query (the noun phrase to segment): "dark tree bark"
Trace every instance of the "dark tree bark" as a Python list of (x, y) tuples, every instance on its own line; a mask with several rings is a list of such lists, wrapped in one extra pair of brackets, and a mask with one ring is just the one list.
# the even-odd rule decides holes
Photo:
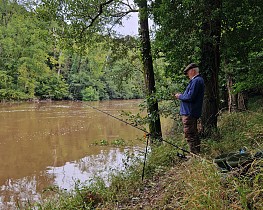
[(217, 127), (217, 115), (219, 107), (219, 98), (218, 75), (220, 67), (220, 49), (219, 51), (221, 28), (221, 19), (220, 15), (221, 9), (221, 0), (204, 0), (204, 12), (203, 16), (204, 18), (202, 26), (203, 37), (201, 47), (202, 51), (201, 58), (201, 65), (200, 65), (205, 83), (205, 92), (203, 108), (202, 122), (204, 135), (210, 135), (212, 130)]
[(148, 113), (150, 120), (149, 125), (149, 129), (151, 136), (152, 141), (157, 140), (161, 141), (160, 140), (162, 139), (162, 135), (160, 119), (158, 105), (158, 103), (155, 97), (156, 90), (155, 85), (155, 81), (154, 74), (152, 57), (151, 52), (151, 46), (149, 32), (148, 15), (147, 0), (138, 0), (134, 1), (136, 2), (139, 8), (139, 31), (141, 42), (141, 51), (144, 73), (145, 80), (147, 99), (147, 105)]

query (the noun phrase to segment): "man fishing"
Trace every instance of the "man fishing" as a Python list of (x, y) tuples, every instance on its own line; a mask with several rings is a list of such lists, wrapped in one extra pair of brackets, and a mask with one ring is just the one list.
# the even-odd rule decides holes
[(180, 115), (182, 116), (182, 120), (183, 124), (185, 137), (188, 143), (191, 152), (195, 154), (200, 153), (200, 144), (201, 142), (198, 135), (197, 122), (198, 118), (200, 118), (202, 111), (202, 107), (204, 95), (204, 87), (205, 89), (204, 81), (199, 72), (199, 67), (194, 63), (190, 63), (184, 70), (184, 74), (189, 77), (190, 81), (183, 94), (179, 93), (175, 94), (176, 99), (180, 100)]

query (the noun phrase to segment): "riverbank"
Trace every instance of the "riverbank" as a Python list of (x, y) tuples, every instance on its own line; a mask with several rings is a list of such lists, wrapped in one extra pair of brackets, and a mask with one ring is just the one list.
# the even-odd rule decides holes
[[(166, 144), (152, 149), (147, 159), (144, 180), (141, 179), (143, 166), (142, 161), (133, 157), (133, 163), (127, 170), (111, 177), (111, 184), (108, 188), (100, 179), (91, 186), (87, 186), (77, 185), (74, 193), (67, 193), (57, 189), (57, 197), (36, 205), (43, 209), (156, 209), (254, 209), (263, 209), (263, 194), (262, 190), (263, 182), (263, 163), (262, 159), (255, 160), (246, 173), (238, 168), (227, 173), (222, 173), (212, 162), (215, 157), (223, 152), (238, 152), (239, 149), (246, 146), (249, 152), (253, 154), (258, 151), (263, 149), (263, 115), (262, 98), (249, 104), (249, 111), (229, 114), (230, 113), (222, 113), (219, 118), (219, 130), (209, 139), (202, 140), (202, 152), (200, 157), (193, 157), (186, 159), (182, 159), (177, 156), (177, 150), (171, 146)], [(184, 142), (182, 134), (178, 134), (168, 139), (179, 145), (184, 146)]]

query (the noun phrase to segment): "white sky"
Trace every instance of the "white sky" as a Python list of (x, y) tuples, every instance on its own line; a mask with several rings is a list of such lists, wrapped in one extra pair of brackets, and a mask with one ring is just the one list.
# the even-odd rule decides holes
[(124, 17), (123, 22), (123, 26), (120, 26), (115, 28), (117, 32), (118, 32), (123, 35), (134, 35), (134, 36), (138, 35), (138, 13), (132, 13), (130, 18), (129, 19), (125, 19)]
[[(132, 13), (130, 18), (128, 19), (124, 18), (123, 21), (123, 26), (119, 26), (114, 28), (116, 31), (123, 35), (127, 35), (138, 36), (138, 13)], [(149, 24), (150, 31), (153, 24), (153, 20), (149, 19), (148, 18)]]

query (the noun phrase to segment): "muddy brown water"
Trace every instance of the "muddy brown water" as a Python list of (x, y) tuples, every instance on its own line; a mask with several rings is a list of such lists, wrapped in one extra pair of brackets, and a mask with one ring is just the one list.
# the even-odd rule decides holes
[[(32, 202), (41, 200), (43, 190), (53, 186), (57, 186), (63, 189), (69, 190), (73, 189), (75, 184), (79, 182), (84, 183), (91, 183), (94, 177), (100, 177), (106, 180), (108, 174), (117, 170), (122, 170), (127, 152), (132, 151), (138, 154), (144, 150), (144, 144), (140, 141), (135, 140), (143, 137), (143, 132), (115, 119), (93, 109), (89, 105), (93, 106), (119, 118), (123, 118), (120, 114), (124, 111), (128, 111), (134, 113), (138, 113), (140, 100), (125, 100), (123, 101), (83, 102), (68, 102), (70, 101), (29, 103), (0, 104), (0, 209), (15, 209), (16, 204), (30, 201)], [(123, 140), (133, 145), (130, 147), (116, 147), (111, 144), (107, 146), (102, 146), (100, 142), (113, 142), (117, 140)], [(164, 125), (165, 128), (170, 126)]]

